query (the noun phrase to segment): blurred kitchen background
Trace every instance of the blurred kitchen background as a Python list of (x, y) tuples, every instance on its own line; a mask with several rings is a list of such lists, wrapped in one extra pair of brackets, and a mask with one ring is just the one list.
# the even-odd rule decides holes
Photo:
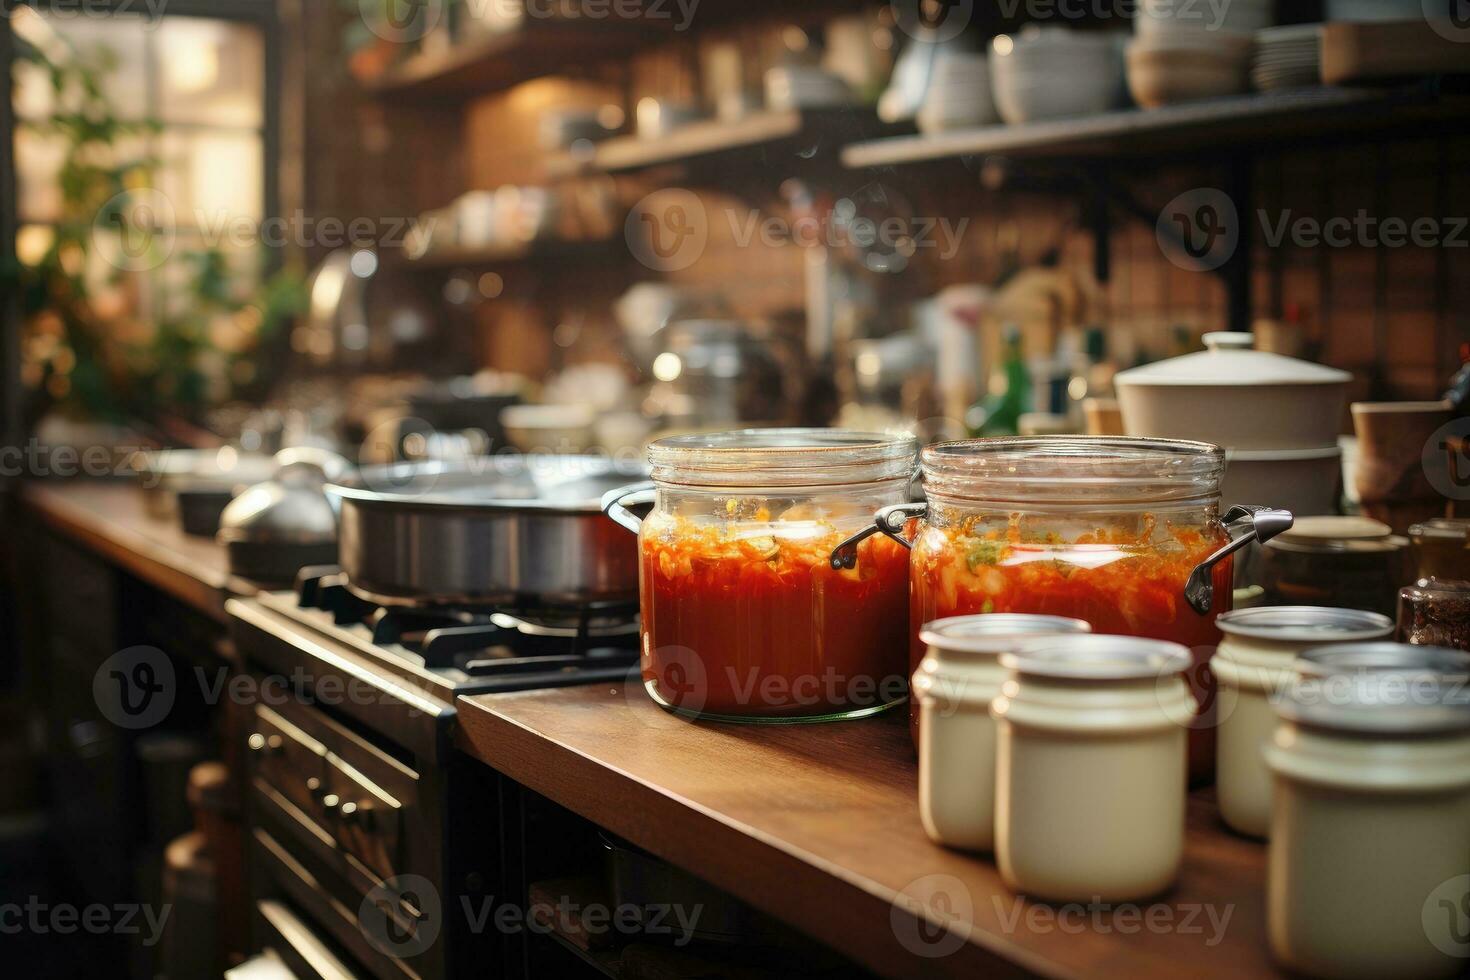
[[(333, 448), (355, 463), (460, 456), (504, 450), (602, 451), (633, 459), (655, 433), (773, 423), (917, 429), (925, 438), (1121, 430), (1112, 382), (1116, 371), (1201, 350), (1205, 333), (1253, 331), (1255, 347), (1351, 371), (1348, 402), (1439, 401), (1470, 354), (1470, 230), (1470, 151), (1463, 77), (1470, 68), (1470, 35), (1425, 21), (1420, 1), (1234, 0), (1225, 26), (1168, 22), (1185, 5), (716, 0), (615, 5), (475, 0), (103, 0), (12, 5), (0, 28), (0, 242), (0, 444), (6, 447), (0, 507), (19, 477), (127, 471), (134, 450), (171, 447), (267, 454), (291, 445)], [(30, 755), (24, 658), (0, 648), (0, 813), (24, 824), (43, 789)], [(1356, 229), (1326, 245), (1302, 226), (1360, 215), (1432, 220), (1437, 243), (1391, 246)], [(0, 596), (0, 638), (19, 636), (17, 591)], [(27, 551), (7, 534), (0, 551), (17, 582), (26, 579)], [(1352, 469), (1333, 483), (1334, 509), (1355, 510)]]

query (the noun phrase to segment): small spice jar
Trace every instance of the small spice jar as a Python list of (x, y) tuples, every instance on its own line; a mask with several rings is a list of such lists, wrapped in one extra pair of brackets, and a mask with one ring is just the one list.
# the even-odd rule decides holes
[(1409, 530), (1417, 579), (1435, 579), (1455, 581), (1470, 581), (1470, 520), (1441, 518), (1414, 525)]
[(1470, 583), (1433, 580), (1425, 580), (1401, 590), (1399, 599), (1398, 638), (1409, 644), (1443, 646), (1470, 651)]
[(1385, 616), (1374, 612), (1323, 607), (1296, 606), (1243, 609), (1220, 615), (1217, 622), (1225, 637), (1210, 664), (1218, 686), (1216, 707), (1218, 722), (1216, 772), (1218, 799), (1222, 818), (1234, 831), (1263, 838), (1269, 829), (1271, 778), (1261, 754), (1277, 723), (1272, 701), (1288, 688), (1296, 676), (1292, 663), (1303, 650), (1333, 644), (1389, 639), (1395, 624)]
[(998, 661), (1002, 653), (1014, 652), (1027, 641), (1052, 635), (1089, 633), (1091, 627), (1084, 621), (1060, 617), (1019, 614), (983, 614), (942, 619), (929, 624), (919, 634), (928, 651), (912, 679), (911, 691), (920, 706), (922, 722), (919, 751), (920, 816), (927, 834), (936, 842), (955, 848), (988, 851), (993, 847), (995, 798), (995, 724), (990, 715), (991, 702), (998, 696), (1006, 673)]
[(1470, 678), (1470, 656), (1448, 649), (1381, 643), (1346, 645), (1306, 652), (1297, 662), (1301, 676), (1277, 706), (1280, 723), (1265, 754), (1274, 782), (1268, 869), (1268, 937), (1275, 957), (1296, 972), (1323, 977), (1449, 976), (1461, 973), (1470, 949), (1464, 931), (1465, 909), (1470, 908), (1470, 702), (1464, 685)]
[(991, 710), (997, 722), (997, 793), (995, 851), (1002, 878), (1010, 888), (1049, 901), (1133, 901), (1167, 890), (1177, 876), (1183, 849), (1187, 765), (1186, 734), (1197, 707), (1183, 676), (1192, 663), (1190, 649), (1172, 642), (1117, 636), (1081, 635), (1038, 641), (1000, 659), (1009, 674)]

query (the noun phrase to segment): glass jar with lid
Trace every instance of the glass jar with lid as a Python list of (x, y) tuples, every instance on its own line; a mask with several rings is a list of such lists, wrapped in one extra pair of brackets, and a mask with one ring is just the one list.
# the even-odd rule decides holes
[[(857, 546), (851, 563), (834, 566), (828, 557), (842, 539), (870, 521), (874, 509), (909, 501), (917, 444), (911, 437), (816, 429), (756, 429), (665, 438), (649, 445), (652, 482), (612, 492), (604, 501), (604, 510), (640, 537), (641, 670), (645, 688), (657, 703), (686, 716), (749, 722), (817, 721), (865, 716), (902, 702), (906, 696), (908, 554), (892, 537), (872, 535)], [(639, 503), (654, 507), (641, 521), (628, 510)]]
[[(879, 529), (897, 535), (908, 517), (922, 515), (911, 547), (910, 662), (917, 669), (925, 651), (918, 634), (924, 623), (951, 616), (998, 612), (1052, 615), (1087, 621), (1095, 632), (1177, 642), (1194, 650), (1198, 667), (1220, 640), (1214, 618), (1231, 607), (1233, 552), (1256, 538), (1265, 540), (1291, 525), (1291, 514), (1258, 506), (1237, 508), (1222, 514), (1220, 491), (1226, 462), (1222, 449), (1205, 443), (1113, 437), (1040, 437), (965, 441), (931, 446), (921, 453), (927, 503), (890, 509), (878, 515)], [(1193, 773), (1207, 773), (1214, 759), (1202, 724), (1191, 747)], [(1206, 673), (1193, 671), (1196, 699), (1209, 705)], [(911, 711), (917, 741), (917, 716)]]

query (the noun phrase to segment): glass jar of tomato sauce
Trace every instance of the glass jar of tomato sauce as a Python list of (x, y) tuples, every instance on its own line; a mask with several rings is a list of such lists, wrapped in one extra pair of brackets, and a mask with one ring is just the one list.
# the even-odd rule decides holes
[[(927, 504), (880, 512), (878, 529), (897, 534), (904, 520), (923, 512), (913, 537), (910, 576), (910, 667), (916, 671), (926, 651), (918, 636), (925, 623), (952, 616), (994, 612), (1040, 614), (1086, 620), (1096, 633), (1134, 636), (1182, 643), (1195, 651), (1196, 669), (1190, 674), (1199, 704), (1210, 707), (1207, 672), (1201, 668), (1220, 639), (1214, 618), (1231, 607), (1232, 551), (1291, 526), (1291, 514), (1262, 507), (1237, 508), (1222, 516), (1220, 488), (1225, 469), (1224, 451), (1210, 444), (1182, 441), (1066, 436), (962, 441), (928, 447), (921, 456)], [(1208, 767), (1207, 744), (1197, 750)], [(916, 741), (918, 719), (910, 707)]]
[[(909, 501), (918, 444), (911, 438), (821, 429), (765, 429), (682, 436), (655, 441), (649, 448), (652, 483), (609, 493), (603, 509), (640, 536), (641, 673), (647, 693), (662, 706), (686, 716), (741, 722), (821, 721), (867, 716), (904, 701), (907, 691), (907, 610), (909, 557), (902, 542), (875, 534), (856, 546), (855, 562), (835, 568), (828, 557), (843, 539), (870, 522), (875, 508)], [(653, 510), (640, 522), (628, 508), (652, 502)]]

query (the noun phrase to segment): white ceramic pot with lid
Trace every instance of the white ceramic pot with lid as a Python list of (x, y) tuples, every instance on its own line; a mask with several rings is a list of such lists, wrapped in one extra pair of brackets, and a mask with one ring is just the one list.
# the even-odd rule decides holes
[(1351, 375), (1344, 371), (1252, 348), (1253, 334), (1216, 332), (1204, 335), (1207, 350), (1120, 372), (1115, 379), (1125, 429), (1130, 436), (1198, 439), (1238, 451), (1329, 449), (1336, 446)]

